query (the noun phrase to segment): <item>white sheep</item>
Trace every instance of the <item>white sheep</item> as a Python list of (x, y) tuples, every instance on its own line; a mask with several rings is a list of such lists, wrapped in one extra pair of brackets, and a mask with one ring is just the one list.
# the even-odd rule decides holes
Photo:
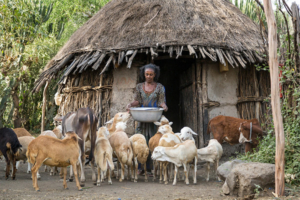
[(206, 181), (209, 181), (209, 175), (210, 167), (210, 163), (213, 163), (215, 168), (215, 173), (218, 181), (220, 181), (220, 179), (217, 175), (217, 169), (219, 165), (219, 160), (221, 157), (223, 153), (223, 150), (221, 144), (215, 139), (211, 139), (207, 147), (203, 148), (197, 150), (198, 160), (205, 161), (207, 162), (207, 176)]

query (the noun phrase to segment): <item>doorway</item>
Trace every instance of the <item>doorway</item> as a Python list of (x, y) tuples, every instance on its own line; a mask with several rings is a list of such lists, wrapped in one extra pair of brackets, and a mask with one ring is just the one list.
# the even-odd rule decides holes
[(169, 120), (173, 122), (172, 128), (174, 133), (179, 132), (185, 126), (192, 128), (197, 133), (197, 109), (195, 91), (195, 75), (194, 68), (195, 59), (167, 59), (165, 60), (155, 60), (155, 64), (159, 66), (161, 70), (160, 77), (158, 81), (165, 86), (166, 94), (166, 101), (168, 108), (168, 112), (163, 113)]

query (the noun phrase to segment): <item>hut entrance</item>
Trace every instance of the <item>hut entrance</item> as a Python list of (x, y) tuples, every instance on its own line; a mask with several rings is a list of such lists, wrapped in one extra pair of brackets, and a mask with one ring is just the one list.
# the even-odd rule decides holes
[(166, 100), (169, 111), (163, 114), (171, 121), (174, 122), (172, 126), (174, 132), (179, 132), (182, 127), (186, 126), (190, 127), (197, 132), (197, 108), (196, 101), (195, 84), (193, 84), (195, 81), (195, 69), (194, 65), (195, 61), (194, 59), (169, 59), (167, 60), (155, 60), (155, 64), (161, 67), (161, 72), (159, 82), (165, 86), (166, 92)]

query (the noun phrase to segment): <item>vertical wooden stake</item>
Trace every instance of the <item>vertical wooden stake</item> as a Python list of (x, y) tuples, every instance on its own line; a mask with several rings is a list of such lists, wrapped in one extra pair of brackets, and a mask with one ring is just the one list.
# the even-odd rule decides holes
[[(203, 63), (202, 68), (202, 102), (203, 104), (207, 104), (208, 102), (208, 94), (207, 81), (207, 77), (208, 65), (207, 63)], [(206, 107), (202, 107), (203, 113), (203, 127), (205, 142), (212, 138), (213, 138), (211, 134), (209, 137), (206, 133), (209, 120), (208, 113), (208, 108)]]
[(47, 98), (46, 100), (47, 89), (49, 85), (49, 81), (47, 81), (45, 87), (44, 86), (43, 97), (43, 102), (42, 111), (42, 115), (41, 130), (41, 134), (44, 130), (45, 124), (45, 116), (46, 108)]
[(198, 126), (197, 130), (199, 141), (198, 148), (203, 148), (204, 146), (204, 138), (203, 134), (207, 134), (203, 131), (203, 111), (202, 104), (203, 106), (202, 93), (201, 76), (202, 67), (201, 64), (200, 60), (197, 59), (196, 62), (196, 76), (197, 90), (198, 108), (198, 120), (197, 124)]
[(272, 7), (271, 0), (264, 0), (264, 8), (266, 16), (268, 27), (268, 32), (269, 54), (269, 61), (271, 81), (271, 99), (272, 111), (274, 123), (276, 139), (276, 144), (275, 167), (275, 193), (279, 196), (284, 196), (284, 170), (285, 166), (284, 159), (284, 148), (285, 142), (282, 118), (280, 104), (279, 81), (278, 65), (279, 66), (277, 54), (277, 30), (275, 18)]
[[(97, 124), (98, 128), (101, 126), (101, 122), (102, 110), (102, 89), (100, 88), (99, 101), (99, 107), (100, 105), (99, 113), (98, 126)], [(103, 77), (103, 76), (101, 73), (100, 80), (100, 86), (101, 88), (102, 87)]]
[[(256, 70), (255, 66), (253, 66), (253, 70), (254, 82), (255, 93), (255, 97), (259, 98), (259, 86), (258, 79), (256, 75)], [(260, 110), (261, 104), (258, 100), (255, 104), (255, 118), (259, 120), (260, 122)]]

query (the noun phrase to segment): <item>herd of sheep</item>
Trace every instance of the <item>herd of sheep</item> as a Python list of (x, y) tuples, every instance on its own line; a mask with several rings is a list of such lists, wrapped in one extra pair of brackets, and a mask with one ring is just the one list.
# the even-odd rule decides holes
[[(145, 172), (145, 181), (148, 181), (146, 170), (146, 162), (150, 152), (153, 163), (154, 172), (153, 181), (155, 181), (157, 174), (159, 168), (159, 182), (167, 184), (173, 179), (173, 185), (176, 185), (179, 174), (179, 167), (183, 166), (185, 183), (189, 184), (188, 173), (193, 170), (193, 183), (196, 184), (197, 162), (202, 161), (207, 162), (207, 175), (206, 180), (209, 181), (209, 175), (210, 163), (213, 163), (215, 167), (215, 173), (223, 152), (222, 146), (217, 140), (211, 139), (207, 147), (198, 149), (196, 147), (193, 135), (197, 135), (191, 128), (187, 127), (182, 128), (180, 133), (174, 133), (171, 126), (172, 124), (166, 117), (162, 116), (159, 122), (153, 122), (158, 126), (157, 133), (149, 139), (149, 147), (143, 134), (135, 134), (129, 138), (126, 132), (126, 123), (130, 118), (130, 114), (126, 112), (122, 112), (116, 114), (105, 126), (101, 127), (96, 131), (94, 144), (89, 136), (81, 138), (78, 134), (73, 131), (64, 131), (61, 125), (57, 126), (53, 131), (45, 131), (39, 136), (35, 138), (27, 131), (23, 128), (14, 129), (0, 128), (0, 158), (2, 153), (6, 161), (6, 180), (9, 176), (12, 162), (13, 169), (11, 175), (14, 180), (20, 161), (28, 161), (28, 174), (31, 170), (33, 185), (36, 191), (39, 191), (37, 180), (41, 178), (39, 173), (39, 169), (42, 165), (50, 166), (51, 170), (50, 175), (54, 175), (57, 171), (57, 167), (61, 167), (60, 173), (60, 177), (64, 179), (63, 184), (64, 188), (67, 188), (66, 178), (67, 176), (67, 167), (70, 166), (70, 181), (72, 181), (74, 176), (78, 190), (82, 190), (84, 169), (84, 164), (80, 163), (80, 158), (82, 154), (94, 156), (89, 159), (92, 170), (92, 179), (95, 185), (99, 186), (107, 178), (109, 184), (113, 184), (111, 178), (114, 174), (115, 165), (117, 167), (115, 176), (121, 183), (124, 179), (126, 165), (128, 170), (128, 178), (137, 183), (138, 179), (138, 163), (143, 164)], [(80, 143), (84, 143), (84, 153), (80, 147)], [(113, 158), (117, 158), (117, 163), (114, 165)], [(119, 163), (121, 167), (121, 172), (119, 175)], [(97, 174), (94, 169), (94, 165), (97, 169)], [(77, 175), (80, 175), (80, 181)], [(89, 153), (93, 150), (93, 154)]]

